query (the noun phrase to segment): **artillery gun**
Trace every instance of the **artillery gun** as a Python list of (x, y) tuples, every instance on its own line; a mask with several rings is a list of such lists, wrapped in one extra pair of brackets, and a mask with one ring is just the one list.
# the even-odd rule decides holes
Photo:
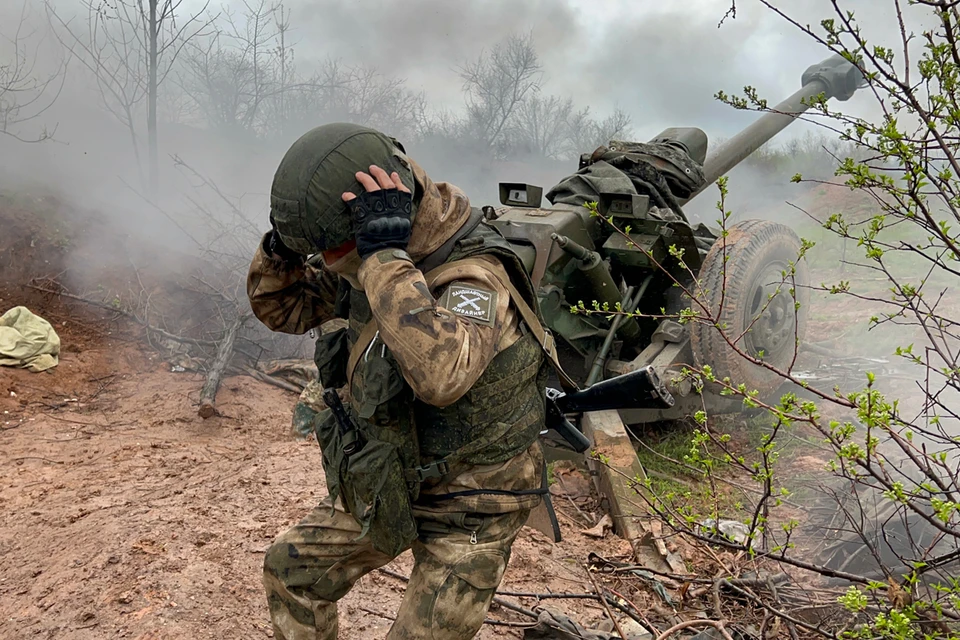
[[(780, 376), (739, 356), (713, 326), (700, 322), (680, 323), (674, 320), (572, 313), (570, 308), (582, 302), (589, 309), (594, 301), (651, 316), (674, 315), (691, 304), (675, 281), (692, 291), (695, 276), (705, 289), (703, 298), (739, 348), (780, 368), (789, 364), (806, 330), (808, 268), (797, 259), (802, 242), (788, 226), (769, 221), (747, 220), (729, 227), (725, 242), (718, 242), (721, 230), (690, 222), (681, 208), (798, 118), (818, 95), (846, 102), (865, 82), (858, 68), (838, 55), (808, 68), (802, 75), (801, 88), (707, 157), (708, 136), (698, 128), (669, 128), (645, 144), (616, 142), (581, 157), (579, 171), (556, 184), (547, 195), (552, 207), (542, 207), (543, 189), (529, 184), (500, 183), (500, 208), (485, 207), (487, 223), (499, 230), (521, 256), (537, 290), (542, 314), (557, 343), (560, 359), (568, 374), (582, 387), (642, 370), (654, 373), (670, 392), (640, 408), (619, 409), (626, 424), (678, 419), (706, 405), (715, 411), (734, 410), (741, 404), (707, 388), (702, 399), (680, 373), (684, 365), (710, 365), (715, 373), (767, 395), (781, 387)], [(688, 272), (670, 252), (671, 246), (681, 250)], [(629, 240), (602, 218), (611, 218), (619, 230), (629, 229)], [(797, 310), (789, 288), (794, 288), (800, 305)], [(595, 203), (596, 213), (584, 205)], [(783, 287), (784, 271), (790, 278)]]

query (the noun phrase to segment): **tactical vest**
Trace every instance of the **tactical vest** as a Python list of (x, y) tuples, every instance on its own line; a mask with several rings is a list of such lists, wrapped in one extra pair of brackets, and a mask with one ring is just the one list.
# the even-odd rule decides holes
[[(513, 345), (497, 354), (470, 390), (452, 405), (440, 408), (418, 401), (388, 347), (375, 335), (370, 335), (376, 328), (365, 293), (345, 286), (338, 297), (337, 314), (348, 320), (348, 328), (318, 338), (315, 358), (324, 388), (349, 386), (350, 403), (347, 408), (365, 443), (360, 451), (346, 459), (337, 451), (342, 435), (329, 416), (318, 416), (316, 430), (323, 454), (325, 472), (331, 496), (340, 495), (345, 506), (371, 535), (374, 546), (387, 553), (399, 553), (417, 533), (410, 506), (419, 499), (421, 483), (456, 473), (466, 466), (495, 464), (509, 460), (530, 447), (545, 427), (546, 413), (544, 393), (549, 367), (543, 348), (525, 323), (521, 323), (522, 336)], [(482, 223), (456, 243), (442, 265), (487, 254), (496, 256), (505, 267), (513, 287), (531, 308), (538, 309), (536, 293), (516, 253), (497, 231)], [(443, 291), (430, 291), (438, 299)]]

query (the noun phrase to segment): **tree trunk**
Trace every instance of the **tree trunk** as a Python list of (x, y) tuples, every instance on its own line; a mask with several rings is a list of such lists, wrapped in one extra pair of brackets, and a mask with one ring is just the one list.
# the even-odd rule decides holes
[(217, 354), (213, 364), (208, 373), (200, 395), (200, 405), (198, 414), (205, 419), (218, 415), (215, 404), (216, 395), (220, 385), (226, 368), (232, 356), (235, 339), (239, 329), (245, 319), (241, 315), (228, 328), (218, 347)]
[(155, 199), (158, 193), (158, 163), (157, 130), (158, 66), (158, 37), (157, 8), (158, 0), (149, 0), (149, 46), (148, 69), (149, 74), (148, 85), (148, 125), (149, 169), (149, 192), (151, 199)]

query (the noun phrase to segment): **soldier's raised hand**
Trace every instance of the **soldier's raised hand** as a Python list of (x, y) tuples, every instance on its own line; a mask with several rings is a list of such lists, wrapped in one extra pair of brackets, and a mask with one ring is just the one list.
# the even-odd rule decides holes
[(366, 191), (358, 195), (348, 192), (342, 193), (342, 199), (347, 203), (352, 215), (358, 254), (364, 259), (377, 251), (392, 248), (405, 250), (410, 240), (412, 225), (412, 193), (403, 184), (398, 173), (388, 174), (381, 168), (375, 165), (370, 165), (370, 174), (363, 172), (356, 172), (356, 178)]

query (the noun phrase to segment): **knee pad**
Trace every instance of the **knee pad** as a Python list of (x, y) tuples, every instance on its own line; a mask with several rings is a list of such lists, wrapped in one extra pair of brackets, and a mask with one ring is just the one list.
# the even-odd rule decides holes
[(288, 542), (276, 541), (269, 547), (264, 556), (263, 565), (263, 569), (265, 573), (269, 573), (283, 580), (289, 573), (291, 566), (298, 563), (299, 554), (297, 551), (296, 546)]

